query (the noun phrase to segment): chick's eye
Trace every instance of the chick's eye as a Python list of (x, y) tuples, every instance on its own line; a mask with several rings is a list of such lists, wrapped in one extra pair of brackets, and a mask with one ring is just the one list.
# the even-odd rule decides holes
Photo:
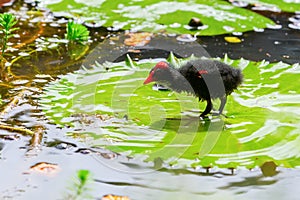
[(160, 68), (156, 68), (158, 69), (155, 69), (155, 73), (160, 73), (162, 70)]

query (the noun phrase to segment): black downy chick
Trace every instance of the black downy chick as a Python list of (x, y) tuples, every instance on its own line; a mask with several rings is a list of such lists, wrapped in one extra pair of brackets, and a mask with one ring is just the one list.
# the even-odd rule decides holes
[(221, 102), (218, 112), (221, 115), (227, 100), (227, 95), (229, 95), (241, 84), (243, 80), (243, 76), (240, 69), (234, 68), (226, 64), (216, 60), (200, 59), (196, 60), (190, 61), (185, 64), (177, 69), (173, 67), (168, 63), (162, 61), (156, 64), (156, 65), (150, 72), (148, 77), (144, 82), (145, 85), (151, 82), (156, 82), (165, 86), (179, 93), (182, 92), (186, 92), (191, 94), (199, 98), (199, 101), (203, 100), (207, 101), (207, 105), (200, 117), (204, 117), (211, 112), (212, 108), (212, 99), (220, 98)]

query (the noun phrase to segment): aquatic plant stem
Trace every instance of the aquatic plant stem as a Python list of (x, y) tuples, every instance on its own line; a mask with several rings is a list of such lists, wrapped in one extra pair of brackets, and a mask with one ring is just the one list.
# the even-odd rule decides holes
[(34, 129), (32, 137), (30, 141), (30, 146), (32, 147), (36, 147), (41, 144), (42, 138), (44, 134), (45, 127), (41, 125), (36, 125), (38, 126), (34, 127)]
[(17, 48), (18, 49), (24, 46), (33, 42), (42, 35), (44, 31), (44, 27), (45, 23), (43, 22), (42, 22), (38, 24), (39, 30), (33, 35), (28, 40), (24, 41), (21, 43), (14, 45), (13, 48)]
[[(14, 77), (21, 77), (16, 75), (11, 71), (11, 67), (13, 64), (14, 63), (23, 57), (24, 56), (19, 56), (17, 57), (11, 61), (9, 65), (7, 67), (7, 72), (8, 74), (13, 76)], [(33, 51), (28, 52), (28, 55), (30, 55), (35, 52), (38, 52), (35, 50), (31, 50)]]
[[(17, 106), (20, 100), (21, 99), (22, 99), (25, 94), (25, 90), (26, 91), (24, 88), (18, 95), (14, 96), (12, 100), (8, 103), (0, 113), (0, 117), (4, 116), (5, 114), (10, 112), (13, 108)], [(34, 132), (26, 128), (20, 127), (15, 127), (8, 125), (4, 124), (0, 124), (0, 129), (2, 129), (12, 131), (18, 132), (24, 135), (34, 135)]]
[(0, 129), (2, 129), (15, 132), (21, 133), (23, 135), (34, 135), (34, 132), (28, 129), (21, 127), (13, 127), (9, 125), (0, 124)]
[(10, 84), (0, 83), (0, 87), (11, 88), (13, 88), (13, 86), (9, 85)]
[(2, 50), (2, 54), (3, 58), (5, 55), (5, 51), (7, 46), (8, 36), (9, 35), (5, 34), (4, 39)]

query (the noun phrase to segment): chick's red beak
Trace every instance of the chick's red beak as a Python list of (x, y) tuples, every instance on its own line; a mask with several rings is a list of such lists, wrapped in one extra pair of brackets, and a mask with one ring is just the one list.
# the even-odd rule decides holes
[(153, 78), (153, 73), (152, 71), (144, 82), (144, 84), (147, 84), (154, 81)]

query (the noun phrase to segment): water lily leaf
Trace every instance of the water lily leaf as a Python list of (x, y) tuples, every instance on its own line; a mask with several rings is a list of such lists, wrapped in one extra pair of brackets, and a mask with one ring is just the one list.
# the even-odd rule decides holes
[(238, 2), (241, 2), (248, 3), (252, 5), (254, 5), (263, 10), (280, 11), (291, 12), (295, 12), (300, 10), (300, 2), (296, 0), (279, 0), (275, 1), (271, 0), (242, 0)]
[[(129, 30), (155, 32), (166, 31), (170, 33), (188, 33), (193, 34), (200, 33), (200, 35), (213, 35), (236, 32), (243, 32), (252, 30), (255, 28), (265, 28), (269, 25), (274, 25), (273, 21), (256, 13), (249, 10), (234, 6), (225, 1), (217, 0), (175, 1), (161, 1), (157, 0), (147, 1), (130, 1), (122, 0), (113, 2), (104, 0), (95, 2), (62, 0), (57, 1), (41, 0), (41, 6), (47, 7), (57, 15), (75, 18), (79, 18), (84, 21), (93, 23), (93, 25), (110, 27), (114, 30), (122, 29)], [(194, 18), (201, 20), (201, 25), (197, 26), (189, 26), (189, 21)]]
[[(242, 69), (245, 81), (241, 87), (229, 97), (225, 109), (226, 117), (218, 116), (213, 116), (208, 120), (199, 120), (199, 110), (203, 110), (205, 103), (196, 101), (197, 99), (187, 94), (178, 94), (171, 91), (156, 91), (152, 89), (152, 85), (143, 85), (144, 80), (157, 61), (150, 60), (136, 63), (134, 68), (127, 66), (126, 62), (111, 63), (102, 68), (87, 69), (63, 76), (58, 80), (48, 85), (40, 101), (48, 118), (58, 125), (72, 125), (77, 132), (70, 130), (69, 135), (75, 134), (93, 138), (86, 143), (91, 146), (105, 148), (123, 154), (141, 158), (146, 161), (159, 161), (159, 167), (166, 164), (185, 167), (212, 166), (231, 168), (242, 166), (250, 168), (272, 162), (277, 166), (295, 167), (300, 165), (300, 138), (299, 134), (300, 128), (300, 88), (298, 82), (300, 71), (299, 64), (291, 65), (283, 63), (253, 62), (242, 59), (238, 60), (232, 60), (227, 57), (223, 60), (233, 66)], [(172, 55), (172, 62), (183, 62)], [(98, 117), (102, 115), (111, 117)], [(219, 104), (216, 100), (213, 104)]]

